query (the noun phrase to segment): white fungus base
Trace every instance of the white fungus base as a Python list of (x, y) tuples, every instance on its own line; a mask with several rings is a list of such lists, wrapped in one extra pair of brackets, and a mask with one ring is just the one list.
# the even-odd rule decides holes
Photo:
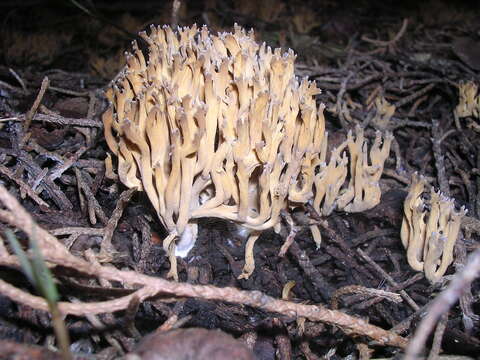
[(187, 257), (189, 252), (193, 248), (197, 238), (198, 234), (198, 225), (195, 223), (189, 223), (186, 227), (180, 238), (180, 240), (176, 242), (175, 256), (182, 258)]
[[(194, 246), (198, 235), (198, 224), (194, 223), (189, 223), (186, 227), (183, 233), (180, 237), (176, 244), (175, 256), (182, 258), (186, 258), (191, 250)], [(251, 234), (253, 230), (250, 229), (238, 224), (234, 223), (235, 230), (234, 231), (236, 236), (241, 238), (246, 241)]]

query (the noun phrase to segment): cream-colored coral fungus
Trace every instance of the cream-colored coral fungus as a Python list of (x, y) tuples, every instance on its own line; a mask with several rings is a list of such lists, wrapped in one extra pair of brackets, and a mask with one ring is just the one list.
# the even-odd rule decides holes
[(414, 174), (408, 195), (404, 203), (404, 215), (401, 230), (402, 243), (407, 250), (407, 258), (410, 265), (414, 270), (424, 271), (426, 277), (432, 282), (439, 281), (453, 261), (453, 249), (459, 233), (462, 217), (467, 213), (463, 207), (460, 211), (455, 211), (453, 200), (436, 191), (432, 188), (429, 201), (422, 198), (426, 184), (425, 178)]
[[(197, 236), (197, 218), (214, 217), (230, 220), (250, 230), (250, 238), (247, 244), (247, 258), (252, 259), (253, 244), (262, 230), (280, 227), (280, 210), (287, 210), (310, 202), (320, 215), (329, 215), (335, 208), (355, 212), (374, 207), (380, 200), (379, 179), (391, 144), (391, 135), (383, 141), (379, 132), (369, 153), (361, 128), (352, 134), (327, 158), (327, 138), (323, 113), (324, 105), (316, 106), (315, 97), (320, 91), (314, 83), (294, 77), (294, 53), (290, 50), (286, 53), (256, 43), (252, 32), (247, 33), (236, 25), (233, 33), (210, 34), (205, 26), (200, 30), (195, 26), (174, 31), (169, 27), (152, 27), (150, 35), (140, 34), (149, 46), (148, 61), (134, 42), (133, 53), (127, 55), (127, 64), (121, 76), (114, 81), (107, 94), (111, 104), (103, 117), (107, 143), (118, 158), (119, 179), (128, 187), (136, 187), (146, 192), (161, 222), (170, 234), (163, 242), (173, 267), (170, 275), (176, 277), (175, 255), (186, 256)], [(254, 267), (251, 259), (241, 277), (248, 277)], [(312, 225), (313, 238), (320, 243), (320, 231)]]
[[(459, 102), (454, 111), (454, 117), (457, 129), (461, 129), (460, 118), (472, 117), (475, 118), (480, 119), (480, 93), (477, 84), (471, 81), (466, 82), (460, 82), (459, 87)], [(475, 132), (480, 132), (480, 125), (476, 122), (471, 119), (467, 119), (467, 127), (472, 128)]]
[(478, 91), (478, 86), (472, 81), (467, 82), (461, 82), (459, 85), (459, 103), (454, 111), (455, 116), (459, 118), (467, 117), (472, 116), (480, 119), (480, 94)]

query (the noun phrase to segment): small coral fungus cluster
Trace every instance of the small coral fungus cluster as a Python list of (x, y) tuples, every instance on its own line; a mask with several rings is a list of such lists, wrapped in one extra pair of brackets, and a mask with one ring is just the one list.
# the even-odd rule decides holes
[(453, 251), (460, 229), (462, 217), (466, 214), (465, 207), (455, 212), (454, 200), (436, 191), (432, 188), (429, 201), (423, 198), (426, 182), (424, 178), (414, 174), (408, 195), (404, 204), (404, 214), (401, 231), (402, 242), (407, 251), (408, 262), (413, 269), (419, 271), (424, 271), (426, 277), (432, 282), (439, 281), (453, 261)]
[[(192, 246), (197, 236), (197, 219), (207, 217), (227, 219), (251, 230), (247, 253), (252, 251), (254, 241), (262, 230), (280, 227), (280, 212), (310, 203), (320, 215), (328, 215), (335, 209), (356, 212), (366, 210), (378, 204), (380, 197), (379, 179), (390, 148), (391, 135), (384, 140), (378, 132), (370, 151), (361, 129), (357, 129), (355, 136), (349, 132), (347, 139), (327, 157), (327, 136), (322, 105), (316, 106), (315, 97), (320, 91), (313, 82), (297, 79), (294, 74), (295, 56), (291, 50), (285, 54), (255, 42), (253, 35), (236, 26), (233, 33), (210, 34), (206, 28), (193, 27), (174, 30), (168, 27), (152, 27), (150, 35), (141, 33), (149, 48), (148, 61), (134, 42), (132, 54), (128, 54), (126, 67), (107, 92), (111, 105), (103, 117), (106, 139), (110, 148), (118, 157), (120, 179), (127, 187), (135, 187), (146, 192), (162, 223), (170, 235), (163, 241), (172, 263), (171, 275), (176, 276), (175, 255), (185, 255)], [(312, 225), (314, 240), (320, 243), (320, 231)], [(253, 269), (251, 265), (242, 276), (247, 277)]]
[(454, 111), (455, 116), (459, 118), (468, 117), (473, 116), (471, 117), (480, 118), (480, 93), (478, 93), (478, 87), (474, 82), (469, 81), (469, 82), (460, 83), (459, 88), (459, 103)]

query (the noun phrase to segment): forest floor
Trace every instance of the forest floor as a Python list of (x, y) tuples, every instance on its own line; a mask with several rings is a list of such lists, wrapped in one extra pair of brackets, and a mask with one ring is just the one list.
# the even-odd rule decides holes
[[(171, 359), (200, 359), (193, 342), (210, 343), (234, 349), (222, 336), (207, 336), (198, 328), (223, 330), (253, 351), (255, 359), (368, 359), (401, 356), (409, 339), (428, 337), (424, 350), (433, 359), (440, 354), (477, 358), (480, 353), (480, 281), (471, 278), (480, 267), (467, 265), (468, 259), (480, 247), (480, 97), (474, 85), (480, 86), (480, 6), (466, 1), (454, 6), (447, 1), (404, 2), (334, 1), (206, 1), (194, 4), (183, 0), (175, 13), (170, 2), (148, 1), (52, 1), (28, 0), (21, 4), (11, 1), (1, 2), (0, 101), (0, 240), (0, 349), (0, 358), (60, 359), (50, 311), (21, 269), (6, 238), (10, 228), (26, 249), (32, 236), (38, 242), (55, 280), (70, 338), (70, 349), (75, 359), (115, 359), (135, 351), (146, 360), (149, 348), (158, 348)], [(238, 280), (244, 263), (245, 241), (234, 224), (214, 219), (201, 220), (198, 241), (187, 258), (178, 260), (179, 283), (164, 281), (171, 264), (161, 244), (165, 234), (146, 195), (124, 187), (104, 166), (109, 151), (103, 135), (102, 114), (108, 105), (104, 92), (123, 66), (131, 41), (152, 24), (188, 25), (207, 24), (211, 32), (232, 30), (233, 23), (255, 30), (257, 42), (296, 51), (296, 75), (315, 81), (322, 92), (317, 99), (326, 105), (325, 114), (330, 142), (339, 144), (350, 130), (362, 125), (366, 137), (373, 140), (376, 131), (393, 132), (394, 142), (380, 183), (382, 194), (380, 205), (361, 213), (334, 212), (322, 225), (323, 244), (317, 249), (307, 226), (297, 225), (295, 239), (283, 258), (277, 255), (289, 231), (265, 231), (254, 246), (255, 270), (248, 280)], [(405, 199), (413, 173), (423, 174), (429, 184), (467, 209), (455, 247), (455, 260), (441, 280), (433, 284), (409, 266), (400, 235)], [(414, 333), (435, 303), (445, 311), (420, 333)], [(116, 251), (107, 257), (100, 256), (103, 242), (110, 241)], [(461, 110), (461, 92), (470, 89), (470, 97)], [(159, 337), (153, 342), (138, 343), (150, 332)], [(57, 241), (65, 246), (61, 250), (48, 248)], [(180, 329), (192, 328), (187, 341)], [(167, 345), (181, 341), (182, 348)]]

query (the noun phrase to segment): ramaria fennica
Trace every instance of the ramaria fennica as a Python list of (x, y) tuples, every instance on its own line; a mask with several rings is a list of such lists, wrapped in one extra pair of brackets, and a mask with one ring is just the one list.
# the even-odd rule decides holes
[(462, 217), (467, 213), (463, 206), (459, 211), (455, 211), (454, 200), (436, 191), (432, 188), (429, 201), (423, 198), (423, 193), (425, 192), (426, 180), (422, 177), (415, 173), (412, 177), (409, 193), (404, 203), (404, 213), (401, 231), (402, 242), (407, 251), (407, 258), (410, 265), (415, 271), (424, 271), (425, 275), (432, 283), (440, 280), (453, 260), (453, 252), (456, 240), (459, 234)]
[(467, 117), (472, 116), (476, 118), (480, 118), (480, 94), (478, 91), (478, 87), (472, 80), (467, 82), (461, 82), (459, 85), (459, 102), (457, 106), (454, 111), (454, 115), (459, 118)]
[[(163, 243), (171, 262), (170, 276), (177, 278), (176, 256), (185, 256), (193, 246), (198, 232), (197, 219), (211, 217), (230, 220), (250, 230), (250, 236), (246, 247), (247, 263), (241, 277), (247, 278), (253, 270), (253, 244), (261, 231), (271, 228), (279, 230), (281, 210), (290, 210), (309, 202), (320, 215), (327, 216), (335, 209), (351, 212), (363, 211), (378, 204), (381, 194), (378, 182), (383, 170), (384, 161), (388, 156), (392, 138), (389, 134), (384, 141), (378, 132), (369, 152), (362, 128), (357, 128), (355, 137), (350, 131), (346, 140), (327, 157), (327, 136), (323, 112), (324, 105), (317, 106), (314, 96), (320, 93), (314, 82), (297, 79), (294, 74), (294, 54), (291, 49), (286, 53), (256, 43), (253, 35), (236, 26), (233, 33), (210, 34), (207, 28), (187, 27), (174, 31), (169, 27), (151, 27), (151, 34), (141, 33), (149, 48), (148, 61), (134, 41), (132, 54), (127, 54), (127, 64), (122, 74), (113, 83), (107, 94), (111, 104), (103, 116), (106, 140), (111, 150), (118, 158), (119, 179), (128, 187), (145, 191), (169, 235)], [(314, 239), (319, 246), (321, 234), (316, 226), (310, 226)]]

